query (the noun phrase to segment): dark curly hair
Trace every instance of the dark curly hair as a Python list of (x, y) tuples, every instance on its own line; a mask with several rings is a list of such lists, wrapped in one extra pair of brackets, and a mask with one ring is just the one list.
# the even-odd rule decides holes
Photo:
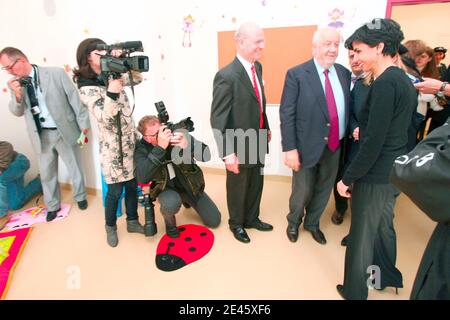
[(345, 42), (345, 48), (353, 50), (353, 42), (359, 42), (364, 43), (371, 47), (375, 47), (380, 43), (384, 43), (383, 55), (389, 55), (393, 57), (398, 53), (400, 42), (404, 39), (404, 35), (398, 23), (391, 19), (386, 19), (376, 18), (371, 21), (358, 28)]
[(76, 56), (77, 60), (78, 68), (73, 70), (74, 75), (73, 78), (74, 82), (76, 82), (79, 76), (86, 79), (96, 79), (97, 75), (90, 66), (88, 61), (88, 57), (91, 52), (95, 50), (97, 44), (107, 44), (103, 40), (96, 38), (87, 38), (80, 43), (78, 47)]

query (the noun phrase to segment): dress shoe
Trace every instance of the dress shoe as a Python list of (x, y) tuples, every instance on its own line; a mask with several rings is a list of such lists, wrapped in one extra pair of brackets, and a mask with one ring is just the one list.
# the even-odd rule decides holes
[(239, 227), (231, 229), (231, 230), (235, 238), (239, 241), (245, 243), (249, 243), (250, 241), (250, 239), (244, 228), (240, 227)]
[(57, 217), (57, 213), (62, 209), (59, 209), (55, 211), (49, 211), (47, 212), (46, 221), (49, 222), (53, 220)]
[(246, 228), (252, 228), (256, 229), (260, 231), (269, 231), (273, 230), (273, 226), (267, 223), (263, 222), (260, 220), (257, 221), (257, 222), (253, 224), (243, 226)]
[(0, 230), (1, 230), (5, 227), (9, 220), (9, 217), (6, 215), (2, 217), (0, 217)]
[(336, 287), (337, 290), (340, 296), (345, 300), (346, 300), (346, 299), (343, 292), (343, 285), (339, 284)]
[(312, 236), (318, 243), (322, 244), (326, 244), (326, 239), (324, 235), (320, 229), (315, 229), (317, 230), (308, 230), (312, 235)]
[(350, 235), (346, 235), (341, 241), (341, 246), (342, 246), (346, 247), (348, 243), (348, 236)]
[(331, 220), (335, 225), (341, 225), (344, 219), (344, 213), (339, 213), (339, 212), (335, 210), (332, 215)]
[(83, 201), (78, 201), (78, 207), (80, 210), (84, 210), (87, 209), (88, 205), (88, 204), (87, 200), (81, 200)]
[(292, 242), (296, 242), (298, 238), (299, 232), (299, 227), (295, 225), (290, 224), (289, 223), (286, 231), (288, 239)]

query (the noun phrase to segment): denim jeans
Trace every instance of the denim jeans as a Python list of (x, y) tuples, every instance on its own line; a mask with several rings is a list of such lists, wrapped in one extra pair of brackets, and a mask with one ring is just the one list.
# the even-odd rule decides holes
[(30, 166), (30, 162), (24, 155), (18, 154), (16, 158), (0, 176), (0, 217), (6, 216), (9, 210), (16, 210), (21, 208), (27, 202), (38, 193), (42, 193), (42, 185), (39, 177), (37, 177), (30, 182), (27, 186), (24, 186), (24, 175)]
[(116, 183), (112, 184), (108, 184), (108, 189), (106, 197), (105, 210), (105, 218), (107, 226), (116, 226), (117, 215), (116, 214), (121, 196), (124, 188), (125, 190), (125, 203), (127, 219), (129, 221), (138, 219), (137, 208), (137, 182), (135, 178), (125, 182)]

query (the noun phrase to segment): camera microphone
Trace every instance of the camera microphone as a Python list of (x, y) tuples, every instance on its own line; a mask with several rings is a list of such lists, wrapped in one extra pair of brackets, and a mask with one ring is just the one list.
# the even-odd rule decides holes
[(113, 44), (114, 45), (101, 44), (97, 44), (96, 46), (96, 50), (104, 50), (123, 49), (133, 49), (137, 50), (142, 49), (142, 42), (140, 41), (126, 41), (128, 42), (124, 42)]
[(96, 50), (112, 50), (113, 48), (112, 46), (105, 44), (97, 44), (95, 47)]

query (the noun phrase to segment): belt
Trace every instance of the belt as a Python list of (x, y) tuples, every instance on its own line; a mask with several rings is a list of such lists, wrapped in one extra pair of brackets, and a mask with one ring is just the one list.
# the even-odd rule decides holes
[(57, 128), (55, 127), (43, 127), (40, 129), (47, 130), (57, 130)]

